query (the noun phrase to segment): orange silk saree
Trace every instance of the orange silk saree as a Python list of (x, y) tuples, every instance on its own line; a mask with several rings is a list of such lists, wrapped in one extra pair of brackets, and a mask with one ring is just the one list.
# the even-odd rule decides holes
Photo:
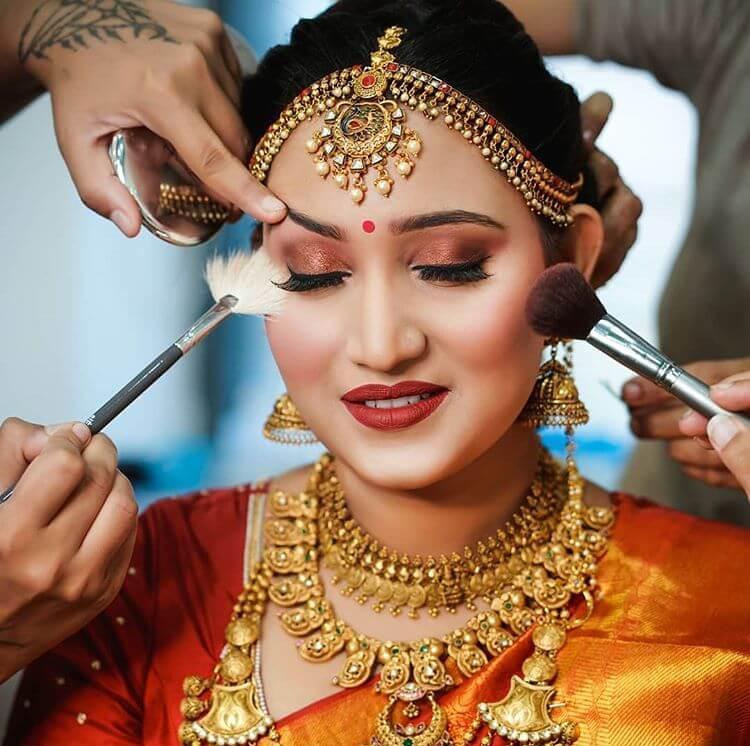
[[(570, 634), (559, 658), (558, 699), (567, 705), (556, 712), (556, 720), (571, 719), (581, 724), (580, 746), (750, 746), (750, 531), (698, 519), (625, 495), (613, 495), (618, 514), (608, 552), (601, 561), (598, 577), (604, 594), (586, 625)], [(252, 487), (202, 493), (158, 503), (142, 515), (138, 545), (124, 589), (112, 605), (84, 630), (30, 666), (22, 680), (5, 746), (165, 746), (177, 743), (183, 677), (200, 671), (211, 672), (224, 643), (224, 629), (242, 582), (246, 522)], [(362, 746), (369, 743), (374, 719), (385, 703), (369, 684), (326, 698), (278, 721), (283, 746)], [(455, 739), (473, 720), (478, 702), (500, 700), (532, 647), (528, 634), (477, 674), (440, 698)]]

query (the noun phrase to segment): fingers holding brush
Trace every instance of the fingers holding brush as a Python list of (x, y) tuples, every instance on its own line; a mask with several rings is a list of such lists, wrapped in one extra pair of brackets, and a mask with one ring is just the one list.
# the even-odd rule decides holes
[(45, 428), (14, 418), (0, 426), (0, 480), (4, 488), (16, 484), (12, 497), (0, 507), (0, 588), (0, 682), (52, 646), (79, 629), (108, 603), (119, 590), (134, 543), (137, 510), (129, 482), (117, 470), (117, 450), (105, 435), (93, 436), (81, 422)]
[[(709, 444), (711, 458), (719, 462), (719, 467), (708, 470), (697, 470), (690, 475), (709, 484), (743, 489), (750, 500), (750, 429), (738, 418), (728, 415), (717, 415), (709, 420), (694, 412), (690, 412), (679, 423), (684, 434)], [(724, 408), (733, 412), (750, 412), (750, 365), (748, 370), (733, 374), (711, 388), (711, 397)]]

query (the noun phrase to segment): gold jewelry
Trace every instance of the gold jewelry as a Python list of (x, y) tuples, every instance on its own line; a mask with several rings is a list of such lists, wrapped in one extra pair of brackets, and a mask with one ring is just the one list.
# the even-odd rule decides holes
[(159, 199), (158, 206), (160, 214), (174, 214), (191, 219), (199, 223), (210, 224), (224, 223), (230, 213), (225, 207), (213, 200), (194, 186), (186, 185), (174, 185), (163, 182), (159, 186)]
[(324, 179), (331, 177), (339, 188), (348, 189), (353, 203), (362, 204), (368, 188), (364, 177), (373, 168), (376, 173), (373, 182), (374, 189), (386, 198), (390, 195), (394, 181), (388, 169), (391, 160), (395, 161), (396, 173), (404, 179), (410, 175), (422, 148), (422, 141), (417, 133), (406, 126), (406, 108), (418, 111), (431, 121), (440, 117), (447, 126), (461, 134), (466, 142), (479, 148), (483, 156), (524, 197), (530, 210), (561, 227), (573, 222), (568, 208), (575, 202), (583, 182), (582, 176), (573, 184), (553, 173), (511, 132), (480, 106), (443, 81), (418, 69), (397, 63), (390, 50), (399, 46), (406, 29), (390, 26), (378, 40), (378, 51), (372, 52), (369, 66), (358, 65), (331, 73), (302, 91), (284, 110), (259, 141), (250, 162), (250, 171), (261, 181), (265, 181), (275, 156), (296, 127), (307, 120), (323, 116), (323, 124), (306, 143), (307, 150), (313, 156), (317, 173)]
[(301, 445), (317, 443), (318, 439), (305, 422), (296, 406), (286, 392), (276, 400), (273, 410), (264, 424), (263, 433), (264, 437), (275, 442), (293, 445)]
[(542, 365), (536, 379), (531, 395), (519, 417), (519, 421), (531, 427), (559, 426), (568, 429), (587, 423), (589, 419), (588, 411), (580, 398), (578, 390), (572, 374), (572, 346), (570, 342), (565, 343), (563, 361), (558, 360), (558, 350), (561, 340), (550, 340), (551, 349), (550, 359)]
[[(554, 689), (550, 684), (557, 672), (556, 658), (569, 630), (581, 625), (593, 610), (596, 563), (606, 549), (606, 538), (615, 516), (610, 508), (588, 507), (583, 504), (583, 483), (570, 454), (567, 468), (568, 492), (550, 536), (521, 532), (515, 535), (508, 565), (511, 573), (501, 579), (491, 593), (490, 610), (477, 613), (464, 625), (440, 639), (426, 638), (411, 642), (383, 642), (359, 633), (336, 615), (326, 596), (318, 568), (320, 557), (316, 548), (325, 532), (317, 516), (339, 487), (330, 456), (326, 455), (316, 464), (306, 491), (297, 497), (278, 492), (271, 496), (264, 560), (272, 573), (268, 596), (285, 610), (279, 615), (283, 629), (292, 636), (306, 638), (297, 649), (304, 660), (324, 663), (344, 651), (347, 657), (334, 683), (347, 689), (367, 682), (378, 665), (383, 666), (376, 690), (390, 697), (377, 719), (371, 746), (447, 746), (452, 743), (445, 715), (434, 697), (436, 693), (456, 684), (447, 664), (453, 664), (467, 678), (511, 645), (518, 636), (533, 626), (534, 653), (523, 662), (523, 679), (514, 675), (508, 695), (499, 702), (483, 703), (460, 743), (471, 744), (484, 726), (490, 733), (481, 739), (486, 746), (497, 733), (512, 743), (571, 744), (577, 737), (577, 726), (570, 722), (558, 724), (552, 718)], [(391, 713), (397, 705), (408, 720), (419, 716), (421, 701), (426, 699), (433, 713), (428, 726), (394, 724)], [(568, 607), (572, 598), (582, 598), (586, 608), (583, 618), (572, 619)], [(541, 459), (554, 463), (545, 452)]]
[(385, 548), (356, 523), (348, 509), (343, 491), (337, 479), (322, 487), (319, 521), (320, 541), (324, 565), (334, 572), (333, 584), (343, 581), (342, 594), (346, 596), (357, 594), (356, 599), (361, 605), (373, 600), (373, 609), (378, 613), (388, 606), (395, 617), (406, 607), (410, 618), (417, 618), (419, 608), (426, 607), (433, 618), (444, 608), (452, 613), (463, 603), (471, 611), (476, 610), (475, 599), (485, 597), (513, 573), (508, 564), (509, 556), (521, 536), (533, 536), (538, 539), (549, 538), (557, 520), (560, 507), (560, 492), (564, 476), (550, 458), (542, 457), (528, 495), (519, 509), (506, 526), (488, 538), (449, 556), (408, 556)]
[(280, 740), (262, 694), (259, 664), (259, 652), (256, 645), (260, 631), (260, 624), (267, 600), (267, 590), (271, 573), (270, 569), (261, 564), (252, 573), (234, 607), (232, 617), (225, 631), (226, 644), (211, 677), (188, 676), (183, 682), (184, 697), (181, 704), (181, 711), (185, 720), (180, 724), (178, 735), (181, 743), (187, 746), (200, 746), (205, 743), (232, 746), (236, 744), (253, 744), (265, 736), (276, 742)]
[[(277, 743), (281, 740), (266, 707), (260, 676), (258, 638), (268, 597), (286, 609), (280, 620), (289, 634), (306, 638), (298, 649), (305, 661), (327, 661), (345, 649), (346, 661), (334, 683), (347, 688), (367, 682), (377, 664), (383, 665), (377, 691), (390, 697), (376, 720), (371, 746), (449, 746), (454, 743), (449, 732), (447, 718), (434, 695), (456, 683), (446, 664), (450, 662), (467, 678), (513, 643), (519, 634), (537, 624), (532, 634), (535, 650), (523, 664), (524, 679), (513, 675), (509, 694), (499, 702), (479, 704), (477, 715), (460, 741), (470, 745), (485, 725), (489, 731), (480, 742), (488, 746), (496, 733), (512, 743), (572, 744), (578, 736), (578, 726), (572, 722), (556, 723), (552, 718), (554, 689), (550, 684), (557, 672), (555, 661), (569, 631), (583, 623), (593, 610), (596, 563), (606, 549), (606, 540), (615, 516), (611, 509), (583, 505), (583, 483), (569, 454), (568, 463), (568, 495), (551, 536), (547, 540), (531, 535), (517, 536), (509, 565), (514, 573), (494, 590), (490, 610), (477, 613), (463, 626), (441, 639), (428, 638), (406, 643), (383, 642), (361, 635), (335, 615), (318, 573), (319, 547), (318, 512), (326, 493), (322, 486), (337, 483), (330, 456), (325, 454), (314, 467), (307, 490), (297, 496), (278, 492), (271, 496), (270, 513), (264, 528), (265, 548), (262, 561), (252, 567), (250, 577), (238, 599), (225, 634), (227, 643), (211, 678), (189, 676), (184, 683), (183, 716), (178, 735), (185, 746), (252, 744), (265, 735)], [(587, 610), (582, 618), (572, 619), (567, 607), (572, 597), (583, 598)], [(431, 709), (429, 725), (410, 722), (420, 716), (423, 699)], [(392, 712), (398, 706), (408, 723), (393, 723)]]

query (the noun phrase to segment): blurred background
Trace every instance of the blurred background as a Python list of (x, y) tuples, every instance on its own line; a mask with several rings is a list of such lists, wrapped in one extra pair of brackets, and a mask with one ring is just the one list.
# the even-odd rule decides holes
[[(248, 244), (252, 224), (247, 218), (226, 229), (213, 244), (199, 249), (179, 249), (158, 241), (145, 231), (137, 240), (125, 240), (110, 223), (89, 212), (78, 199), (54, 140), (49, 97), (44, 97), (0, 129), (0, 201), (7, 206), (2, 221), (3, 260), (0, 289), (6, 322), (3, 337), (4, 363), (0, 368), (0, 419), (13, 415), (44, 424), (87, 417), (151, 358), (184, 331), (211, 302), (201, 275), (208, 254)], [(201, 487), (254, 480), (315, 457), (315, 447), (293, 448), (268, 443), (261, 436), (262, 423), (283, 388), (258, 320), (234, 317), (106, 429), (119, 447), (122, 464), (134, 483), (142, 506), (161, 496)], [(691, 202), (696, 130), (693, 110), (681, 95), (665, 90), (650, 75), (609, 64), (596, 64), (580, 58), (556, 58), (549, 63), (556, 73), (575, 86), (582, 99), (600, 88), (615, 98), (615, 111), (598, 144), (616, 160), (625, 179), (645, 204), (638, 241), (622, 269), (601, 294), (607, 308), (649, 339), (655, 339), (656, 302), (685, 230)], [(579, 452), (584, 474), (613, 489), (633, 441), (627, 429), (626, 409), (615, 396), (627, 374), (591, 349), (577, 350), (576, 379), (593, 418), (579, 433)], [(200, 3), (221, 13), (225, 21), (243, 33), (259, 56), (275, 44), (286, 41), (290, 29), (301, 16), (315, 15), (327, 6), (325, 0), (228, 0)]]

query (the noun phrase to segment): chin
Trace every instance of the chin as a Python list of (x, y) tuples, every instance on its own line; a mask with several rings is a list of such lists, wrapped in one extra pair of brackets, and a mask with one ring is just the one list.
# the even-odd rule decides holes
[[(326, 444), (336, 458), (344, 462), (364, 481), (384, 489), (399, 490), (418, 490), (428, 488), (461, 472), (499, 441), (512, 425), (513, 418), (500, 416), (481, 422), (457, 422), (455, 418), (446, 417), (435, 420), (428, 429), (417, 426), (385, 432), (370, 431), (360, 427), (340, 427)], [(502, 426), (507, 419), (507, 427)]]
[(451, 468), (452, 459), (446, 460), (445, 454), (428, 447), (423, 443), (413, 442), (399, 445), (374, 447), (361, 443), (344, 445), (340, 454), (331, 449), (335, 456), (348, 464), (351, 469), (362, 479), (372, 485), (391, 490), (418, 490), (427, 488), (448, 477), (455, 470)]

